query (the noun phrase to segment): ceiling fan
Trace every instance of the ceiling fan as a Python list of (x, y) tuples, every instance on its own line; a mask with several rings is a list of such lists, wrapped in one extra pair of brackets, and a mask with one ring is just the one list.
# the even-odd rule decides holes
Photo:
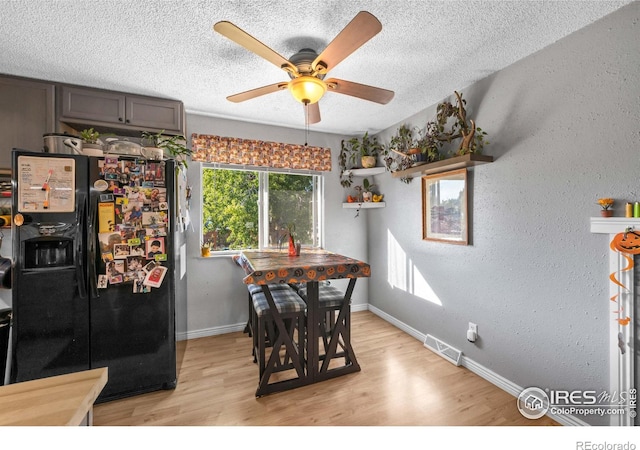
[(226, 97), (231, 102), (241, 102), (288, 88), (295, 99), (304, 104), (308, 123), (317, 123), (321, 120), (318, 102), (327, 91), (339, 93), (382, 104), (388, 103), (394, 97), (394, 92), (389, 90), (335, 78), (325, 79), (326, 74), (357, 49), (382, 30), (382, 26), (378, 19), (369, 12), (360, 11), (320, 54), (309, 48), (302, 49), (287, 60), (282, 56), (229, 21), (219, 21), (213, 26), (214, 30), (287, 72), (291, 80), (272, 84), (236, 94)]

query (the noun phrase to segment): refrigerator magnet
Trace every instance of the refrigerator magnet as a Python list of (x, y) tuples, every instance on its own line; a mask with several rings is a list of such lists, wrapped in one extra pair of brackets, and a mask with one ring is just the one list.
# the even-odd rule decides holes
[(94, 188), (99, 191), (105, 191), (109, 187), (108, 183), (104, 180), (103, 179), (99, 179), (94, 182)]
[(166, 267), (158, 265), (152, 270), (147, 275), (143, 283), (144, 285), (157, 288), (160, 287), (165, 276), (167, 271)]

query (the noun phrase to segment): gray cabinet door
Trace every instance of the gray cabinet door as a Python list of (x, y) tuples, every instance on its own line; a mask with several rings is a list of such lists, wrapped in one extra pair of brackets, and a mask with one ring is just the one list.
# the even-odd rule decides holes
[(9, 77), (0, 77), (0, 137), (0, 168), (11, 168), (11, 148), (20, 148), (39, 152), (43, 147), (43, 134), (55, 132), (54, 92), (56, 88), (53, 84)]
[(182, 134), (183, 130), (183, 107), (180, 101), (162, 99), (74, 86), (61, 86), (59, 90), (60, 104), (59, 109), (60, 121), (79, 127), (94, 127), (101, 130), (154, 131), (164, 130), (169, 133)]
[(61, 104), (61, 121), (81, 121), (89, 123), (100, 122), (125, 124), (125, 95), (118, 93), (64, 86), (60, 88)]
[(152, 128), (181, 133), (182, 127), (182, 107), (181, 102), (159, 99), (131, 96), (126, 96), (126, 102), (127, 124), (144, 128)]

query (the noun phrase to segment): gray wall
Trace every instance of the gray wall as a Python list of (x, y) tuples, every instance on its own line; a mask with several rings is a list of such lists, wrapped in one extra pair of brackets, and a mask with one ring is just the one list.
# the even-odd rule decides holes
[[(188, 278), (188, 300), (187, 337), (192, 338), (242, 329), (247, 319), (246, 287), (242, 284), (243, 271), (232, 262), (230, 256), (200, 258), (201, 192), (201, 163), (189, 163), (188, 179), (193, 191), (190, 213), (194, 227), (187, 232)], [(367, 261), (367, 240), (365, 215), (372, 212), (379, 215), (379, 211), (362, 211), (359, 218), (354, 219), (354, 210), (341, 208), (345, 195), (339, 181), (338, 155), (342, 137), (329, 134), (309, 133), (308, 145), (331, 147), (333, 170), (325, 175), (325, 249)], [(291, 143), (305, 143), (305, 131), (254, 124), (189, 114), (187, 118), (187, 138), (193, 133), (206, 134)], [(353, 310), (366, 309), (368, 293), (367, 288), (369, 280), (359, 279), (353, 297)], [(343, 284), (342, 280), (334, 282), (339, 288)]]
[[(636, 2), (469, 87), (461, 87), (469, 114), (487, 132), (490, 143), (484, 153), (493, 155), (496, 161), (470, 170), (472, 246), (449, 245), (421, 240), (421, 185), (419, 176), (409, 186), (387, 176), (379, 180), (388, 205), (384, 213), (369, 221), (369, 263), (378, 270), (370, 285), (369, 304), (424, 334), (429, 333), (462, 350), (466, 356), (522, 387), (608, 390), (608, 356), (610, 351), (608, 329), (613, 318), (609, 311), (608, 288), (608, 237), (590, 234), (589, 217), (599, 215), (597, 197), (615, 197), (617, 216), (624, 215), (624, 201), (640, 201), (639, 169), (640, 79), (640, 3)], [(440, 300), (441, 306), (389, 284), (386, 277), (390, 270), (419, 272)], [(406, 269), (389, 263), (389, 236), (406, 254)], [(411, 125), (422, 126), (435, 115), (435, 105), (405, 121)], [(474, 344), (467, 342), (465, 333), (469, 320), (478, 324), (480, 339)], [(379, 135), (385, 142), (397, 130), (397, 124)], [(583, 418), (591, 423), (602, 423), (598, 418)]]

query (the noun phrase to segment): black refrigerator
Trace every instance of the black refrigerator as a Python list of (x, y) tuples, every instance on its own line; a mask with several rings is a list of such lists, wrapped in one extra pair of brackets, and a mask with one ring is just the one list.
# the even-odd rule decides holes
[(172, 221), (174, 217), (174, 162), (115, 155), (100, 157), (32, 152), (14, 149), (12, 157), (13, 197), (13, 305), (12, 354), (10, 379), (12, 383), (100, 367), (108, 367), (108, 382), (97, 401), (101, 402), (161, 389), (173, 389), (177, 384), (175, 314), (175, 290)]

